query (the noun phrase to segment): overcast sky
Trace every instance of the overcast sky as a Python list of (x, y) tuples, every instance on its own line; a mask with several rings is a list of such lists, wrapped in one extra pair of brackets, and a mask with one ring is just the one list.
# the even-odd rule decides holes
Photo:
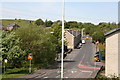
[[(65, 7), (65, 20), (70, 21), (68, 20), (72, 20), (82, 22), (91, 22), (96, 24), (100, 22), (117, 22), (118, 20), (118, 3), (117, 1), (105, 2), (74, 2), (67, 2), (66, 0)], [(61, 20), (62, 8), (62, 3), (60, 2), (51, 2), (47, 1), (49, 2), (2, 2), (1, 7), (0, 6), (2, 14), (2, 16), (0, 16), (1, 19), (12, 19), (17, 18), (26, 19), (35, 20), (39, 18), (43, 19), (44, 20), (46, 19), (55, 21), (56, 20)]]

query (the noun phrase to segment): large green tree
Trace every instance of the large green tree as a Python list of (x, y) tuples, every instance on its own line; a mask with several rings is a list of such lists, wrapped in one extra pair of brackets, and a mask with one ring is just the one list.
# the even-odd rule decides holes
[(56, 39), (55, 44), (56, 42), (57, 46), (56, 49), (57, 47), (57, 52), (61, 52), (62, 39), (62, 26), (58, 25), (60, 24), (54, 23), (51, 28), (51, 32), (54, 32), (53, 35)]
[(36, 25), (41, 26), (39, 25), (44, 25), (44, 21), (41, 19), (37, 19), (35, 22)]
[(26, 54), (32, 53), (33, 55), (33, 62), (35, 66), (39, 68), (49, 66), (47, 65), (53, 64), (56, 56), (56, 51), (55, 53), (56, 49), (56, 45), (54, 39), (55, 41), (55, 37), (51, 34), (49, 30), (46, 31), (45, 29), (41, 29), (40, 27), (34, 27), (31, 26), (27, 27), (19, 28), (16, 32), (16, 33), (20, 38), (20, 43), (21, 41), (20, 46), (21, 49), (26, 51), (28, 53)]
[(19, 47), (20, 41), (19, 37), (15, 35), (15, 32), (3, 31), (2, 32), (2, 38), (1, 42), (2, 48), (1, 49), (3, 61), (4, 59), (8, 59), (8, 65), (12, 67), (21, 67), (26, 63), (25, 59), (25, 55), (26, 55), (25, 51), (21, 50), (20, 45)]
[(45, 26), (47, 27), (51, 27), (53, 23), (50, 19), (49, 22), (47, 19), (45, 22)]

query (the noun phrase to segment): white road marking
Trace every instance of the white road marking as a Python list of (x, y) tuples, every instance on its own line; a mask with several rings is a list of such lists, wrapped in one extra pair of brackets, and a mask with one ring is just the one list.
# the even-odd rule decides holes
[(49, 77), (45, 77), (43, 78), (47, 78)]
[(71, 73), (74, 73), (74, 71), (71, 71)]
[(57, 71), (57, 73), (60, 73), (62, 71)]
[(91, 73), (93, 71), (88, 71), (84, 70), (80, 72), (87, 72)]
[(80, 62), (80, 64), (81, 64), (85, 56), (85, 53)]
[(93, 71), (91, 71), (90, 76), (92, 75)]
[(78, 71), (73, 71), (76, 73)]

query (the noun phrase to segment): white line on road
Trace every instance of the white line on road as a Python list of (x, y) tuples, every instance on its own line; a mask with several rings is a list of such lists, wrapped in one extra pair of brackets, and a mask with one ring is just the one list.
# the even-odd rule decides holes
[(87, 72), (91, 73), (93, 71), (87, 71), (84, 70), (80, 72)]
[(80, 64), (81, 64), (85, 56), (85, 54), (84, 54), (80, 62)]
[(49, 78), (47, 76), (43, 78)]

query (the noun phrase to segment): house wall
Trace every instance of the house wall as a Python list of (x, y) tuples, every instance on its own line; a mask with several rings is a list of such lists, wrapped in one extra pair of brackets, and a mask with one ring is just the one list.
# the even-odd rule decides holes
[(70, 49), (74, 49), (74, 36), (72, 36), (69, 32), (65, 32), (65, 36), (67, 41), (67, 48)]
[(76, 38), (75, 36), (74, 43), (74, 47), (77, 47), (80, 42), (81, 38), (81, 36), (79, 34)]
[(8, 28), (6, 29), (11, 31), (13, 28), (14, 27), (6, 27)]
[(105, 74), (107, 77), (111, 77), (112, 75), (117, 76), (118, 76), (119, 73), (118, 68), (119, 67), (120, 67), (118, 64), (118, 60), (119, 62), (118, 57), (118, 49), (120, 51), (118, 48), (118, 42), (119, 40), (120, 41), (119, 39), (118, 41), (118, 33), (117, 31), (116, 33), (114, 33), (106, 37), (106, 57), (105, 70)]
[(118, 56), (119, 60), (118, 58), (119, 63), (118, 61), (118, 65), (119, 71), (118, 69), (119, 73), (119, 78), (120, 76), (120, 33), (119, 31), (118, 38)]

